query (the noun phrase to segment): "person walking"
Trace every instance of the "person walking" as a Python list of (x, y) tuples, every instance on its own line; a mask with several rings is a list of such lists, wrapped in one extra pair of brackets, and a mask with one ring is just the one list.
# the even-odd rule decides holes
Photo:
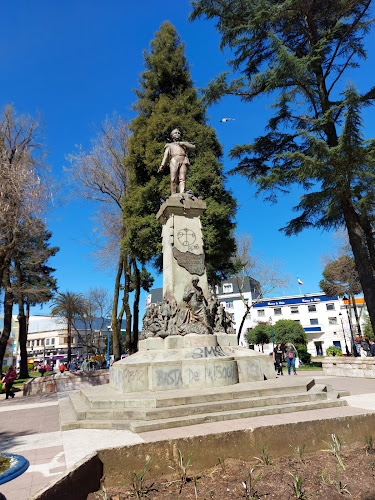
[(278, 343), (275, 347), (273, 353), (273, 358), (275, 366), (278, 375), (283, 375), (283, 364), (282, 366), (283, 358), (283, 352), (281, 343)]
[(298, 355), (298, 353), (295, 347), (292, 343), (287, 342), (285, 345), (285, 350), (287, 362), (288, 369), (288, 373), (290, 376), (291, 372), (291, 365), (295, 376), (296, 375), (298, 374), (296, 372), (295, 359)]
[(371, 339), (369, 340), (370, 348), (370, 355), (371, 357), (375, 357), (375, 342)]
[(8, 399), (10, 395), (13, 399), (14, 397), (14, 393), (12, 389), (13, 384), (17, 377), (17, 374), (13, 366), (10, 366), (5, 375), (2, 381), (5, 385), (6, 400), (7, 399)]

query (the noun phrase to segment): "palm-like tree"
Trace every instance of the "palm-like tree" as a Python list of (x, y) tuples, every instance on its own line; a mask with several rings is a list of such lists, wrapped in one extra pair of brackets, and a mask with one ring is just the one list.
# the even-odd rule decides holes
[(71, 360), (71, 336), (73, 320), (75, 316), (81, 316), (85, 313), (86, 305), (84, 297), (81, 293), (75, 293), (67, 291), (66, 293), (58, 293), (53, 302), (53, 307), (51, 311), (52, 316), (58, 316), (62, 317), (66, 320), (67, 324), (68, 340), (68, 362), (72, 361)]

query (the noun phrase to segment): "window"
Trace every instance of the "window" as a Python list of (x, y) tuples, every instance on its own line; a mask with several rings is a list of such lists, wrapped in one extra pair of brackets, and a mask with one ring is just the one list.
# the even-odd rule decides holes
[(54, 345), (55, 343), (55, 338), (51, 338), (51, 345)]
[(298, 307), (299, 306), (291, 306), (291, 313), (294, 314), (298, 313), (299, 312)]
[(335, 317), (329, 317), (328, 320), (329, 324), (331, 325), (335, 325), (339, 322), (337, 322), (337, 318)]
[(308, 312), (316, 312), (316, 305), (314, 304), (312, 305), (308, 305)]
[(46, 340), (45, 338), (45, 345), (49, 345), (50, 341), (51, 340), (47, 338)]
[(36, 341), (36, 345), (39, 346), (40, 345), (40, 341), (38, 338)]
[(318, 319), (314, 318), (315, 319), (310, 319), (310, 325), (318, 325)]
[(300, 320), (292, 320), (294, 321), (300, 324)]
[(233, 286), (230, 282), (230, 284), (223, 284), (223, 293), (232, 293), (233, 291)]
[(258, 309), (258, 317), (264, 317), (265, 315), (265, 310), (263, 309)]
[(328, 311), (335, 310), (335, 306), (334, 303), (329, 303), (327, 304), (326, 305), (326, 310)]
[(225, 303), (226, 308), (229, 309), (233, 309), (233, 301), (229, 301)]
[(281, 308), (275, 308), (274, 310), (274, 314), (277, 315), (281, 315), (282, 313), (282, 312)]
[(67, 344), (68, 342), (68, 337), (64, 337), (64, 342), (62, 343)]

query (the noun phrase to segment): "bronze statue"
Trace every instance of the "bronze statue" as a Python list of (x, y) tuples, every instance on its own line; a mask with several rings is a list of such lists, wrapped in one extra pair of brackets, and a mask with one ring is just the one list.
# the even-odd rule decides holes
[(186, 175), (188, 170), (189, 162), (186, 151), (195, 151), (195, 145), (188, 142), (184, 142), (180, 141), (181, 137), (181, 133), (178, 129), (174, 129), (171, 133), (172, 143), (165, 144), (164, 150), (164, 154), (162, 162), (158, 170), (159, 173), (163, 170), (169, 158), (170, 158), (171, 191), (171, 194), (176, 194), (177, 190), (177, 182), (179, 182), (180, 194), (185, 192)]

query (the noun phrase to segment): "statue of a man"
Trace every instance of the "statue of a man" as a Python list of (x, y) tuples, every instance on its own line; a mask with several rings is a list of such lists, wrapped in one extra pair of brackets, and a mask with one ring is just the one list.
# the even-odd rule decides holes
[(180, 193), (184, 193), (185, 189), (186, 175), (188, 170), (189, 162), (186, 152), (195, 150), (195, 145), (187, 142), (180, 141), (181, 137), (181, 133), (178, 129), (174, 129), (171, 133), (172, 143), (167, 143), (164, 148), (164, 154), (162, 162), (158, 170), (159, 173), (163, 170), (169, 158), (170, 158), (171, 189), (171, 194), (176, 194), (177, 190), (177, 183), (179, 180)]

